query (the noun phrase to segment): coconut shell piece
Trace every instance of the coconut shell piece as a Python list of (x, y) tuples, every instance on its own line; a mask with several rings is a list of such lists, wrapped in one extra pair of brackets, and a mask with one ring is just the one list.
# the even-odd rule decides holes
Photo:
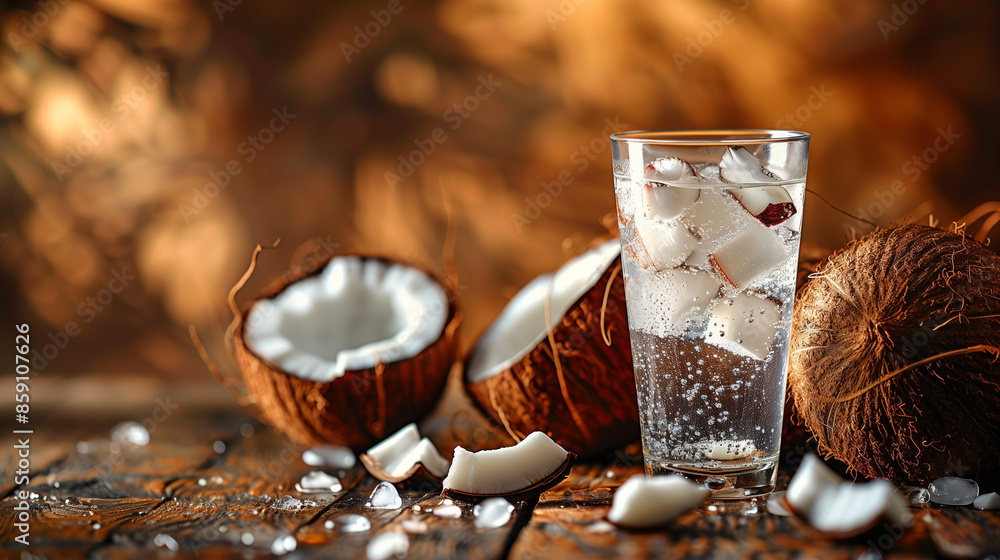
[(366, 453), (362, 453), (358, 457), (366, 469), (372, 476), (378, 480), (400, 485), (403, 486), (420, 486), (429, 484), (440, 488), (443, 478), (436, 476), (420, 462), (416, 463), (402, 475), (394, 476), (388, 473), (377, 460)]
[(817, 439), (820, 452), (844, 463), (855, 473), (868, 478), (885, 477), (898, 484), (925, 484), (941, 476), (973, 476), (1000, 467), (1000, 316), (1000, 257), (978, 242), (959, 233), (918, 225), (908, 225), (871, 233), (831, 256), (803, 287), (796, 300), (791, 337), (788, 386), (798, 416)]
[[(293, 271), (266, 289), (262, 295), (244, 308), (232, 326), (232, 352), (241, 372), (247, 393), (265, 421), (303, 445), (332, 444), (348, 446), (357, 452), (364, 451), (401, 427), (426, 415), (433, 407), (442, 393), (452, 364), (456, 361), (458, 344), (457, 332), (461, 319), (452, 287), (425, 268), (409, 263), (404, 264), (422, 271), (437, 282), (446, 293), (449, 308), (445, 326), (439, 339), (414, 357), (361, 370), (347, 371), (340, 377), (328, 382), (315, 382), (286, 373), (279, 366), (254, 354), (245, 340), (245, 321), (252, 308), (263, 299), (273, 297), (295, 282), (322, 272), (329, 260), (345, 255), (335, 255), (310, 272)], [(353, 255), (398, 264), (394, 259), (364, 255)], [(230, 296), (239, 289), (239, 283)]]
[(470, 503), (478, 503), (486, 499), (494, 497), (502, 497), (513, 503), (520, 501), (537, 500), (540, 495), (558, 484), (567, 478), (577, 457), (574, 453), (568, 452), (566, 458), (550, 475), (523, 489), (511, 492), (478, 494), (447, 488), (442, 491), (442, 496)]
[[(558, 323), (553, 319), (551, 338), (543, 340), (507, 370), (477, 382), (470, 382), (467, 375), (465, 387), (474, 403), (517, 441), (533, 431), (542, 431), (563, 447), (581, 456), (590, 456), (617, 448), (639, 438), (638, 413), (625, 302), (624, 284), (619, 259), (615, 259), (592, 288), (573, 303)], [(565, 385), (561, 384), (554, 356), (558, 356)]]

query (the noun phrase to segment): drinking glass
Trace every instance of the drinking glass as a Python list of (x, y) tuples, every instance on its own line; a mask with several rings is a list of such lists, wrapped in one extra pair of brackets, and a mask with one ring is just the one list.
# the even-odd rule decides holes
[(801, 132), (773, 130), (709, 130), (705, 131), (637, 131), (612, 134), (613, 164), (627, 309), (633, 357), (645, 467), (648, 474), (681, 473), (710, 487), (715, 498), (746, 498), (769, 493), (774, 489), (782, 424), (790, 328), (794, 298), (810, 135)]

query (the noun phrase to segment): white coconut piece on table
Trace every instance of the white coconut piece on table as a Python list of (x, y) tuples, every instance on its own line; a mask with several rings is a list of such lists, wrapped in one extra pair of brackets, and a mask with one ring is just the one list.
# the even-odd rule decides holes
[(312, 381), (327, 382), (343, 376), (345, 372), (373, 368), (379, 363), (390, 363), (414, 357), (440, 338), (446, 322), (449, 308), (446, 294), (438, 283), (418, 269), (377, 259), (344, 256), (333, 259), (320, 274), (303, 279), (290, 285), (270, 301), (270, 305), (256, 305), (248, 314), (246, 322), (246, 339), (254, 353), (276, 364), (289, 374)]
[(781, 319), (780, 305), (773, 300), (755, 295), (744, 293), (730, 298), (724, 298), (712, 308), (705, 337), (706, 342), (726, 349), (735, 353), (759, 360), (765, 359), (777, 334), (778, 323)]
[(622, 527), (641, 529), (659, 527), (695, 508), (707, 500), (711, 493), (707, 487), (692, 482), (680, 475), (673, 475), (650, 477), (640, 474), (631, 477), (617, 489), (612, 501), (612, 506), (607, 515), (607, 520)]
[(525, 490), (554, 474), (568, 459), (569, 453), (542, 432), (533, 432), (514, 446), (472, 453), (459, 446), (455, 448), (454, 458), (443, 484), (445, 490), (456, 490), (463, 493), (481, 495), (506, 495)]
[(449, 464), (447, 460), (443, 458), (434, 445), (427, 437), (421, 438), (416, 423), (411, 423), (398, 431), (366, 452), (367, 456), (374, 460), (381, 469), (391, 478), (397, 478), (406, 477), (415, 467), (422, 466), (434, 476), (440, 479), (447, 474)]
[(653, 270), (661, 271), (677, 267), (690, 257), (698, 246), (699, 241), (697, 237), (692, 234), (684, 223), (677, 219), (666, 221), (656, 218), (651, 219), (637, 216), (635, 222), (635, 238), (636, 252), (641, 255), (643, 251), (649, 258), (647, 262), (651, 264)]
[(696, 321), (706, 313), (713, 299), (717, 297), (721, 288), (720, 282), (710, 273), (703, 271), (678, 268), (655, 273), (643, 274), (630, 279), (627, 287), (629, 303), (627, 307), (629, 327), (634, 330), (647, 333), (661, 338), (682, 333), (687, 322)]
[(790, 254), (782, 238), (774, 231), (758, 223), (745, 229), (712, 252), (711, 260), (714, 268), (728, 283), (739, 289), (745, 289), (757, 279), (773, 271), (786, 262)]
[(719, 166), (721, 180), (726, 182), (740, 184), (741, 188), (732, 189), (732, 193), (746, 210), (767, 226), (773, 226), (786, 220), (798, 211), (787, 190), (777, 185), (766, 186), (779, 180), (762, 166), (759, 160), (745, 148), (741, 146), (727, 147), (721, 158)]
[(866, 483), (856, 483), (845, 481), (822, 462), (817, 456), (809, 454), (805, 458), (802, 464), (790, 482), (785, 495), (785, 502), (792, 512), (806, 521), (815, 529), (828, 535), (847, 538), (859, 535), (875, 527), (879, 521), (884, 520), (906, 526), (912, 523), (913, 517), (904, 498), (896, 490), (896, 486), (884, 479), (879, 479)]
[(681, 218), (702, 241), (701, 248), (713, 248), (742, 231), (755, 227), (760, 228), (760, 223), (748, 213), (732, 195), (729, 189), (716, 189), (703, 189), (702, 194), (698, 201), (690, 207)]

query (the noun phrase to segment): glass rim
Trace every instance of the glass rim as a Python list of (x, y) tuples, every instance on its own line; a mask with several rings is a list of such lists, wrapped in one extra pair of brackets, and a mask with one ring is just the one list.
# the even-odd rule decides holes
[(664, 130), (637, 130), (613, 133), (609, 138), (614, 142), (620, 142), (685, 146), (714, 146), (772, 144), (777, 143), (787, 143), (810, 139), (810, 134), (805, 132), (793, 130), (763, 129), (668, 129)]

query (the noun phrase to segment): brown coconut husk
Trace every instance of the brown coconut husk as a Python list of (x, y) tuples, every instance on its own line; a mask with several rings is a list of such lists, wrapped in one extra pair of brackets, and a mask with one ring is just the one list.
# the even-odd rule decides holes
[(415, 357), (402, 361), (379, 364), (372, 368), (347, 372), (341, 377), (325, 383), (306, 380), (284, 372), (277, 365), (254, 354), (245, 341), (244, 323), (250, 311), (260, 300), (276, 296), (290, 285), (310, 276), (320, 274), (332, 258), (351, 256), (400, 264), (398, 260), (358, 253), (347, 253), (330, 257), (311, 270), (293, 270), (268, 287), (259, 298), (240, 310), (234, 298), (252, 273), (260, 249), (259, 245), (253, 254), (250, 267), (231, 292), (229, 298), (234, 317), (227, 336), (227, 348), (241, 372), (244, 385), (254, 407), (267, 423), (279, 429), (303, 445), (332, 444), (348, 446), (356, 451), (363, 451), (404, 426), (425, 416), (432, 408), (443, 391), (448, 374), (457, 357), (458, 343), (457, 332), (461, 319), (454, 287), (426, 268), (410, 263), (401, 263), (420, 270), (438, 282), (446, 293), (449, 309), (445, 326), (440, 338)]
[(918, 225), (907, 225), (873, 232), (832, 255), (802, 289), (796, 302), (791, 341), (788, 383), (797, 413), (815, 436), (821, 453), (844, 462), (853, 472), (865, 477), (884, 477), (898, 483), (924, 484), (940, 476), (971, 476), (1000, 466), (1000, 311), (1000, 257), (964, 234)]
[(624, 283), (619, 259), (608, 268), (594, 286), (576, 301), (558, 322), (553, 322), (546, 304), (546, 321), (550, 326), (548, 337), (507, 370), (475, 383), (466, 382), (466, 389), (477, 407), (504, 428), (516, 442), (534, 431), (541, 431), (568, 450), (580, 456), (590, 456), (614, 449), (639, 438), (638, 414), (625, 302)]

